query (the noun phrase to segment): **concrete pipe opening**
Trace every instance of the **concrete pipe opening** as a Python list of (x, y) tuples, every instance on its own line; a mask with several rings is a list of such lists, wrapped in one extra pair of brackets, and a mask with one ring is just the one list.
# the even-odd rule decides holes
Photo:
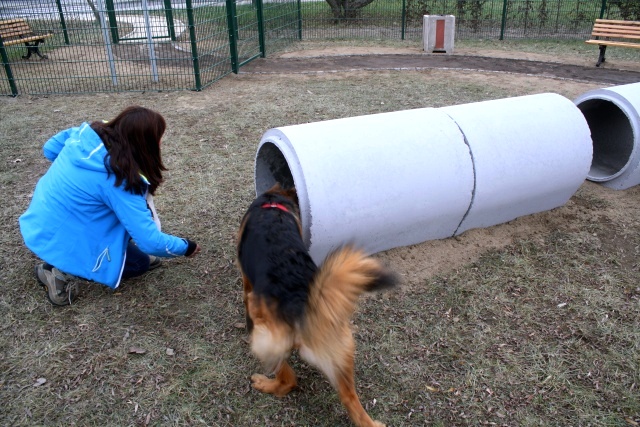
[(261, 146), (256, 156), (255, 173), (255, 178), (256, 194), (261, 194), (279, 182), (283, 187), (288, 188), (294, 187), (295, 185), (293, 176), (288, 166), (287, 161), (282, 152), (278, 149), (276, 145), (269, 141)]
[(640, 83), (590, 91), (578, 97), (574, 102), (584, 116), (590, 129), (593, 145), (593, 159), (587, 178), (592, 181), (599, 182), (608, 187), (616, 189), (625, 189), (640, 183), (640, 116), (638, 112), (640, 108)]
[[(279, 131), (273, 129), (271, 138), (263, 140), (259, 146), (255, 160), (254, 180), (256, 195), (260, 195), (278, 183), (284, 188), (295, 188), (298, 200), (303, 231), (303, 239), (308, 248), (311, 240), (309, 227), (311, 220), (311, 211), (302, 169), (295, 166), (299, 164), (295, 150)], [(297, 177), (293, 174), (289, 164), (293, 165)]]
[(634, 146), (632, 126), (627, 115), (616, 105), (608, 100), (598, 99), (591, 99), (581, 103), (578, 107), (584, 115), (590, 128), (593, 144), (593, 158), (588, 178), (593, 181), (608, 181), (622, 174), (629, 163)]

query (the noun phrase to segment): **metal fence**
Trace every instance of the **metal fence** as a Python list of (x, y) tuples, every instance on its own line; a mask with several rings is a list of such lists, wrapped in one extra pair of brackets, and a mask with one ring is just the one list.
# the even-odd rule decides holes
[(624, 6), (640, 3), (640, 0), (376, 0), (359, 9), (330, 8), (327, 4), (353, 4), (359, 0), (328, 0), (324, 2), (302, 2), (303, 38), (387, 38), (418, 39), (422, 38), (423, 15), (454, 15), (456, 19), (456, 39), (511, 39), (520, 38), (543, 39), (583, 39), (589, 35), (596, 18), (623, 19), (640, 18), (632, 13), (637, 6)]
[[(23, 93), (37, 94), (161, 90), (200, 90), (233, 71), (248, 61), (299, 37), (299, 12), (295, 1), (252, 2), (182, 0), (178, 2), (167, 0), (120, 1), (116, 0), (1, 0), (0, 5), (0, 35), (5, 35), (0, 46), (3, 70), (0, 74), (0, 93), (11, 95)], [(28, 35), (30, 48), (15, 37), (27, 29), (34, 35)]]
[[(0, 95), (159, 90), (200, 90), (255, 58), (276, 51), (298, 39), (422, 39), (422, 15), (449, 14), (456, 16), (456, 39), (483, 38), (506, 39), (522, 38), (587, 39), (596, 18), (626, 19), (639, 18), (631, 15), (640, 0), (330, 0), (324, 1), (288, 0), (3, 0), (0, 4), (0, 53), (3, 70), (0, 74)], [(17, 33), (27, 33), (29, 47), (16, 40)]]
[[(502, 0), (498, 1), (484, 0), (408, 0), (407, 17), (410, 22), (420, 21), (425, 14), (451, 14), (456, 16), (457, 38), (515, 39), (519, 38), (542, 39), (546, 38), (563, 39), (585, 39), (590, 35), (595, 18), (624, 19), (626, 9), (620, 7), (620, 0)], [(635, 2), (640, 0), (621, 0), (627, 2)]]

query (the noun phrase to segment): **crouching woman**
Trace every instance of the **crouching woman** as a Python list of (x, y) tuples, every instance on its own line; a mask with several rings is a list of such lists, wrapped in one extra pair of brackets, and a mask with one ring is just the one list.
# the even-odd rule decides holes
[(29, 207), (19, 220), (21, 232), (26, 245), (43, 261), (35, 266), (36, 278), (45, 289), (50, 302), (55, 305), (68, 305), (77, 297), (77, 287), (71, 283), (71, 275), (97, 282), (114, 289), (125, 279), (138, 276), (160, 265), (160, 257), (194, 256), (201, 251), (199, 245), (190, 240), (163, 233), (156, 224), (146, 201), (148, 194), (153, 195), (163, 180), (162, 172), (166, 170), (161, 158), (161, 140), (166, 128), (165, 120), (159, 113), (139, 106), (127, 107), (112, 121), (87, 123), (59, 132), (44, 144), (44, 154), (52, 163), (45, 175), (38, 181)]

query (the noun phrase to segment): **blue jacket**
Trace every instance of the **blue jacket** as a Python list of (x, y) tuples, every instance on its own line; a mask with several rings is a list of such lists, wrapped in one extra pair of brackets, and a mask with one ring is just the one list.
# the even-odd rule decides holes
[(118, 187), (114, 186), (116, 175), (107, 173), (104, 161), (107, 151), (100, 137), (90, 128), (89, 124), (85, 123), (80, 126), (62, 131), (44, 144), (44, 156), (53, 162), (47, 172), (38, 182), (29, 207), (19, 220), (21, 232), (26, 245), (41, 259), (66, 273), (104, 284), (111, 288), (117, 288), (120, 282), (126, 255), (126, 249), (130, 238), (134, 239), (140, 249), (147, 254), (165, 257), (173, 257), (184, 255), (188, 248), (188, 241), (159, 231), (146, 204), (146, 195), (137, 195), (124, 190), (124, 183)]

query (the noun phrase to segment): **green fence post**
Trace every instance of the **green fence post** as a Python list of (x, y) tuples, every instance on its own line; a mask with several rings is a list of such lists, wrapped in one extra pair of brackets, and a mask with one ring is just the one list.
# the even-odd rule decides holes
[(602, 0), (602, 4), (599, 18), (602, 19), (604, 18), (604, 16), (607, 6), (607, 0)]
[(504, 34), (506, 25), (507, 5), (508, 0), (504, 0), (503, 3), (503, 8), (501, 25), (501, 29), (500, 33), (499, 40), (504, 40)]
[(406, 19), (406, 0), (403, 0), (402, 3), (401, 22), (402, 27), (401, 32), (401, 40), (405, 40)]
[(65, 20), (61, 3), (61, 0), (56, 0), (56, 3), (59, 14), (60, 22), (62, 27), (65, 44), (70, 45), (69, 36), (68, 38), (68, 33)]
[(192, 2), (191, 0), (186, 0), (185, 3), (187, 10), (187, 15), (191, 48), (192, 59), (194, 72), (195, 84), (195, 90), (199, 92), (202, 88), (201, 80), (199, 63), (199, 59), (197, 49), (195, 26), (195, 22), (193, 13)]
[(298, 21), (298, 39), (301, 40), (302, 40), (302, 17), (301, 4), (301, 0), (299, 0), (297, 1)]
[(176, 41), (175, 30), (175, 26), (173, 16), (171, 1), (169, 0), (164, 0), (165, 11), (165, 15), (169, 32), (170, 39), (173, 41)]
[(5, 47), (0, 37), (0, 57), (2, 61), (7, 76), (8, 82), (10, 86), (12, 94), (14, 97), (18, 95), (18, 92), (10, 65), (7, 53), (6, 52)]
[(266, 56), (265, 32), (264, 19), (263, 4), (263, 0), (256, 0), (255, 3), (258, 22), (258, 35), (260, 51), (260, 56), (265, 59)]
[(237, 74), (239, 71), (239, 64), (237, 44), (237, 20), (236, 15), (235, 0), (226, 0), (227, 12), (227, 18), (229, 39), (230, 51), (230, 57), (231, 61), (232, 71)]
[(106, 0), (106, 10), (108, 17), (112, 38), (112, 43), (116, 44), (119, 43), (119, 37), (114, 4), (114, 0)]

